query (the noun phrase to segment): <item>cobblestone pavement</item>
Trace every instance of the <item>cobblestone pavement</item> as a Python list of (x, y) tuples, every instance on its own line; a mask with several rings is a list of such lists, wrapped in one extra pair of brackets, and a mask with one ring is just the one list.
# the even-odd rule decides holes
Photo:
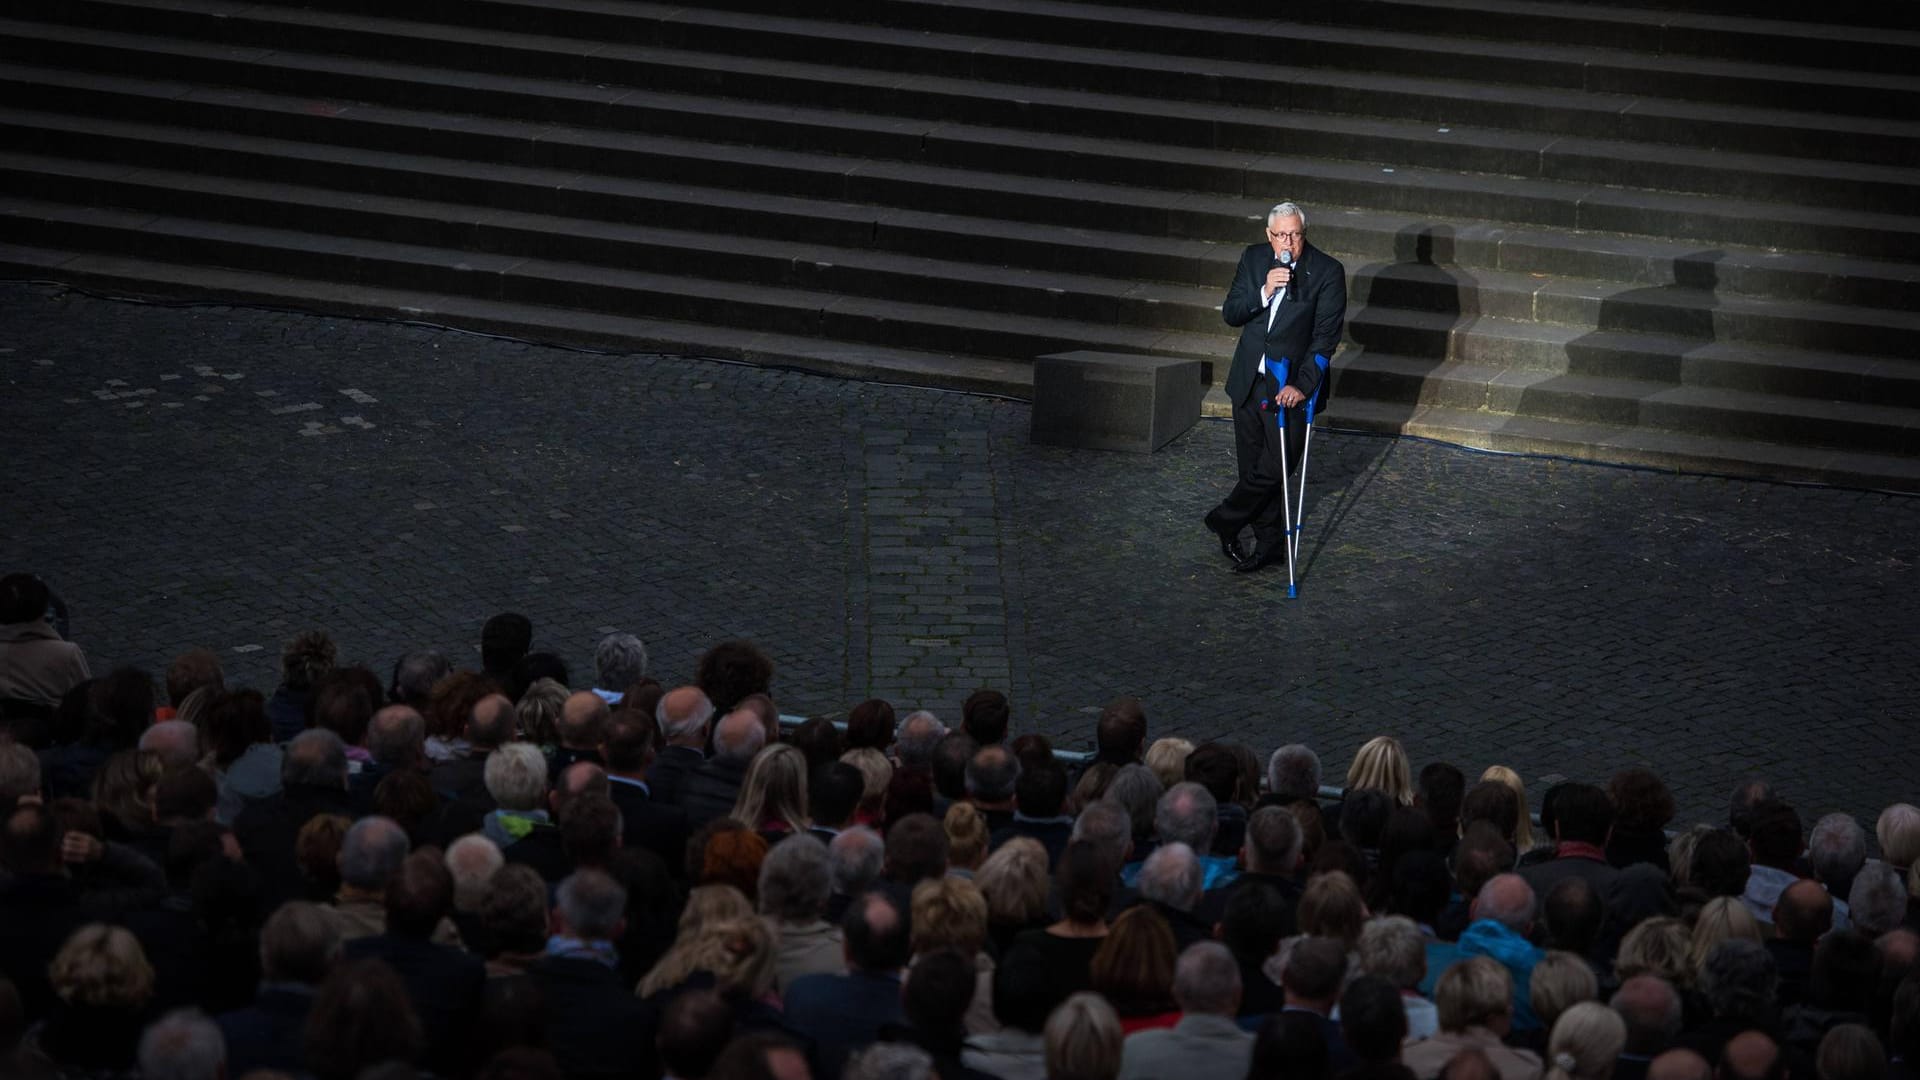
[(1601, 780), (1626, 763), (1651, 763), (1674, 785), (1685, 819), (1723, 817), (1725, 793), (1749, 771), (1773, 778), (1809, 817), (1838, 807), (1865, 816), (1916, 791), (1916, 555), (1920, 553), (1920, 499), (1612, 469), (1326, 431), (1314, 443), (1301, 598), (1286, 600), (1284, 574), (1232, 575), (1198, 520), (1232, 477), (1230, 429), (1207, 421), (1152, 457), (1030, 446), (1024, 404), (673, 358), (595, 355), (415, 327), (236, 309), (143, 307), (35, 287), (0, 285), (0, 444), (8, 461), (0, 565), (38, 569), (64, 594), (96, 670), (130, 662), (155, 671), (191, 645), (218, 648), (236, 680), (271, 690), (281, 642), (307, 626), (331, 630), (345, 658), (383, 670), (405, 649), (430, 644), (472, 662), (480, 623), (494, 610), (521, 609), (585, 684), (595, 640), (616, 627), (642, 635), (663, 682), (687, 679), (702, 648), (726, 636), (752, 636), (777, 659), (776, 694), (785, 712), (830, 715), (871, 694), (957, 718), (959, 700), (979, 685), (1008, 689), (1021, 725), (1084, 748), (1098, 706), (1119, 693), (1145, 698), (1155, 732), (1315, 745), (1337, 783), (1353, 750), (1372, 733), (1397, 733), (1418, 763), (1512, 764), (1537, 794), (1560, 776)]

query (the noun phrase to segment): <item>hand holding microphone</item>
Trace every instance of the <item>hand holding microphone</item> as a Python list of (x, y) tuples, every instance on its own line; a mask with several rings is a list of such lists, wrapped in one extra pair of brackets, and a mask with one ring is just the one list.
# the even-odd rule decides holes
[(1277, 254), (1266, 278), (1265, 289), (1270, 294), (1276, 294), (1290, 283), (1292, 255), (1290, 251), (1283, 250)]

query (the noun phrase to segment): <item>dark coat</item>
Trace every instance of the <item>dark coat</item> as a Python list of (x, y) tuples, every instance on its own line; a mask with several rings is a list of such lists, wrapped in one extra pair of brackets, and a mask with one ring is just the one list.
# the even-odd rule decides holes
[(1243, 402), (1252, 388), (1262, 357), (1290, 361), (1288, 383), (1310, 398), (1319, 391), (1323, 376), (1311, 357), (1317, 354), (1332, 358), (1342, 338), (1346, 301), (1344, 266), (1309, 243), (1294, 270), (1294, 278), (1272, 317), (1261, 301), (1262, 286), (1276, 259), (1270, 245), (1261, 242), (1245, 248), (1221, 310), (1225, 322), (1241, 330), (1225, 385), (1230, 402)]
[(857, 971), (842, 975), (818, 974), (799, 977), (785, 990), (784, 1001), (787, 1023), (815, 1043), (816, 1080), (838, 1080), (849, 1054), (875, 1042), (885, 1026), (906, 1024), (901, 1002), (901, 983), (898, 977)]
[(643, 1080), (658, 1075), (654, 1038), (656, 1028), (653, 1011), (625, 984), (619, 972), (592, 959), (550, 956), (537, 961), (529, 970), (543, 990), (548, 1044), (568, 1080)]
[(707, 823), (731, 813), (747, 770), (748, 762), (716, 758), (709, 760), (686, 778), (679, 795), (679, 805), (685, 811), (688, 828), (696, 830)]
[(438, 763), (429, 771), (429, 781), (434, 790), (445, 803), (457, 802), (467, 800), (492, 802), (484, 783), (484, 774), (487, 752), (475, 751)]
[(623, 843), (625, 847), (649, 850), (660, 857), (672, 875), (678, 878), (685, 875), (686, 847), (689, 836), (686, 812), (679, 807), (657, 802), (648, 790), (615, 778), (610, 785), (610, 797), (621, 813), (624, 829)]
[(705, 763), (705, 756), (698, 750), (690, 747), (668, 746), (662, 750), (648, 770), (647, 779), (654, 801), (662, 805), (680, 805), (682, 789), (688, 777)]
[(0, 885), (0, 970), (13, 980), (21, 996), (25, 1017), (29, 1023), (46, 1015), (55, 1001), (47, 973), (48, 966), (71, 933), (93, 919), (81, 907), (79, 889), (68, 876), (18, 876)]
[(346, 790), (297, 783), (247, 806), (234, 823), (234, 831), (247, 861), (262, 878), (263, 909), (270, 910), (287, 900), (304, 898), (308, 885), (296, 862), (295, 844), (300, 830), (313, 818), (327, 813), (353, 817), (352, 801)]
[(342, 948), (346, 958), (375, 958), (384, 962), (399, 975), (420, 1018), (427, 1045), (424, 1063), (444, 1075), (464, 1075), (475, 1063), (468, 1060), (472, 1029), (479, 1019), (486, 974), (481, 959), (458, 948), (390, 933), (350, 940)]
[(226, 1040), (229, 1076), (242, 1077), (257, 1069), (275, 1070), (297, 1076), (304, 1068), (304, 1027), (315, 997), (313, 988), (287, 984), (262, 988), (254, 1003), (250, 1006), (220, 1015), (216, 1020)]

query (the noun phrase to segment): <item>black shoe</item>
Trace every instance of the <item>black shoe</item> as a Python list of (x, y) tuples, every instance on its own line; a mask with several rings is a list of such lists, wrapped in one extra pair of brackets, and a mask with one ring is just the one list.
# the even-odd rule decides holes
[(1256, 572), (1268, 566), (1282, 564), (1286, 559), (1286, 551), (1284, 543), (1256, 549), (1252, 555), (1236, 562), (1233, 568), (1234, 572), (1247, 573)]
[(1237, 564), (1245, 560), (1248, 556), (1239, 541), (1237, 534), (1228, 532), (1223, 524), (1217, 519), (1218, 510), (1208, 512), (1203, 522), (1208, 529), (1216, 534), (1220, 542), (1222, 552), (1231, 561)]

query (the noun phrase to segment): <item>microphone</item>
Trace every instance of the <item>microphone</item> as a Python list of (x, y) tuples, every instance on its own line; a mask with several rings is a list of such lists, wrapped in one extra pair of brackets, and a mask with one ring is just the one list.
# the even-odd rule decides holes
[[(1291, 271), (1293, 257), (1290, 250), (1283, 250), (1277, 254), (1276, 263), (1281, 267), (1287, 268)], [(1291, 287), (1291, 278), (1284, 290), (1286, 296), (1282, 299), (1291, 299), (1295, 294)]]

